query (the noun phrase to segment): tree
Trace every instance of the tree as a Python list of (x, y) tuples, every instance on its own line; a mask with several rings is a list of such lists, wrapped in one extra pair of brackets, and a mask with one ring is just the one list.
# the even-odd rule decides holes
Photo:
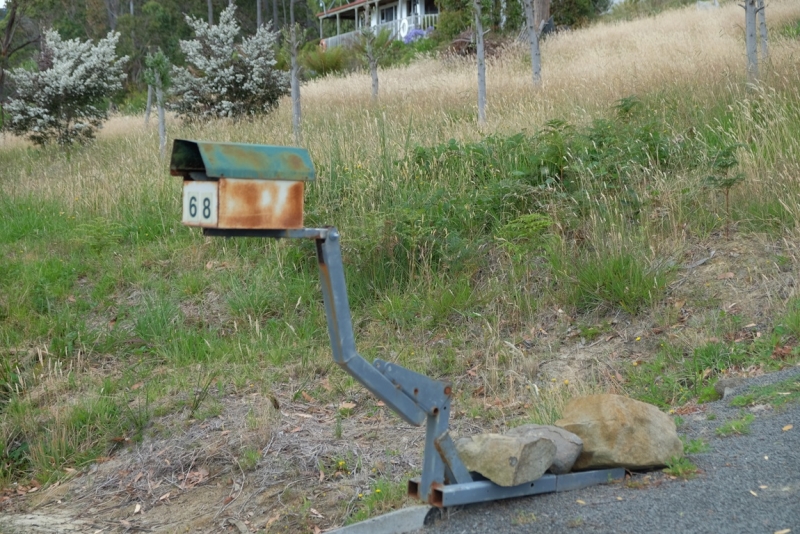
[(757, 6), (760, 40), (760, 58), (763, 64), (765, 63), (769, 56), (768, 37), (765, 14), (765, 0), (757, 0)]
[(44, 144), (54, 139), (61, 145), (69, 145), (76, 141), (86, 141), (92, 139), (96, 130), (107, 117), (106, 102), (113, 93), (121, 89), (124, 76), (122, 70), (127, 57), (117, 58), (115, 50), (119, 37), (119, 33), (111, 32), (96, 45), (79, 39), (63, 40), (57, 32), (51, 30), (45, 32), (38, 60), (38, 70), (30, 71), (20, 68), (11, 71), (11, 78), (16, 87), (17, 96), (10, 99), (6, 108), (10, 130), (17, 135), (26, 135), (36, 144)]
[(475, 32), (477, 55), (478, 93), (478, 121), (479, 125), (484, 125), (486, 121), (485, 111), (486, 97), (485, 62), (485, 51), (482, 19), (481, 0), (473, 0), (475, 23)]
[(164, 101), (164, 91), (170, 86), (170, 63), (165, 54), (160, 49), (154, 54), (148, 54), (145, 60), (145, 70), (144, 74), (145, 80), (148, 85), (148, 108), (146, 112), (149, 115), (151, 103), (151, 97), (152, 89), (155, 89), (158, 113), (158, 125), (161, 157), (165, 156), (166, 144), (166, 135)]
[(541, 84), (541, 60), (537, 27), (535, 23), (536, 19), (532, 0), (523, 0), (525, 9), (527, 30), (530, 47), (533, 78), (533, 83), (536, 87)]
[(3, 100), (5, 93), (5, 75), (8, 68), (11, 57), (28, 46), (38, 41), (40, 37), (37, 32), (25, 32), (21, 39), (15, 39), (17, 30), (20, 28), (20, 21), (22, 18), (22, 9), (24, 6), (20, 0), (11, 0), (6, 9), (6, 15), (1, 22), (2, 35), (0, 35), (0, 128), (2, 128), (4, 123), (4, 113)]
[(300, 94), (299, 73), (300, 69), (298, 61), (299, 35), (299, 28), (295, 21), (295, 12), (294, 10), (295, 0), (290, 0), (290, 19), (289, 42), (291, 67), (290, 74), (293, 126), (294, 140), (296, 145), (300, 146), (302, 142), (301, 121), (301, 109)]
[(387, 54), (392, 41), (391, 34), (388, 28), (384, 28), (377, 32), (371, 25), (371, 18), (369, 4), (366, 4), (365, 17), (365, 23), (357, 39), (353, 45), (353, 50), (360, 54), (366, 59), (372, 80), (371, 95), (373, 101), (377, 100), (379, 92), (379, 88), (378, 67), (380, 63)]
[(758, 68), (756, 22), (756, 0), (744, 0), (745, 18), (746, 53), (747, 57), (747, 78), (749, 83), (756, 83), (759, 77)]
[(276, 69), (275, 50), (276, 34), (263, 27), (258, 28), (254, 36), (244, 38), (237, 45), (236, 40), (241, 30), (235, 19), (236, 6), (231, 5), (221, 13), (219, 24), (214, 26), (194, 17), (187, 16), (187, 22), (197, 36), (194, 40), (180, 41), (181, 50), (186, 54), (187, 67), (173, 67), (173, 82), (171, 93), (178, 98), (174, 107), (178, 114), (189, 119), (198, 119), (218, 117), (242, 117), (271, 111), (288, 91), (289, 82), (287, 74)]

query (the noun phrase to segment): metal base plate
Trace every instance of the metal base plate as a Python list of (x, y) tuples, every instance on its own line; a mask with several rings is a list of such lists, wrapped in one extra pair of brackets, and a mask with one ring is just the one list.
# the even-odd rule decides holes
[[(625, 473), (624, 468), (616, 468), (555, 475), (547, 474), (532, 482), (512, 487), (504, 487), (487, 480), (476, 481), (467, 483), (447, 485), (433, 490), (430, 504), (439, 507), (447, 507), (488, 501), (546, 493), (568, 491), (611, 482), (622, 479)], [(420, 479), (416, 478), (409, 481), (408, 492), (411, 497), (419, 498), (419, 489)]]

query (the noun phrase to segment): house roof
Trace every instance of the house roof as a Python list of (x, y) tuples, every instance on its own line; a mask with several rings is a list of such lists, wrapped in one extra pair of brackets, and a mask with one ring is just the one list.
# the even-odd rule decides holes
[[(316, 14), (317, 18), (323, 18), (335, 13), (339, 12), (348, 11), (357, 7), (368, 3), (368, 0), (356, 0), (344, 5), (335, 7), (329, 10), (322, 12)], [(381, 0), (377, 0), (369, 3), (381, 4)]]

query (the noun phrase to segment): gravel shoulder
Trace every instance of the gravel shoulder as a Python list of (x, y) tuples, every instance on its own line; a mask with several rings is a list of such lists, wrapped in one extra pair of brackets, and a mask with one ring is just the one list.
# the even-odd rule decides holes
[[(467, 506), (446, 511), (435, 523), (418, 532), (427, 534), (495, 533), (499, 532), (576, 533), (635, 533), (670, 532), (693, 533), (800, 533), (800, 402), (781, 407), (756, 406), (746, 409), (731, 407), (729, 399), (703, 405), (704, 411), (686, 416), (678, 431), (689, 439), (701, 438), (711, 447), (708, 452), (689, 455), (690, 460), (702, 471), (690, 480), (672, 478), (660, 471), (632, 474), (625, 482), (556, 494), (550, 494)], [(800, 366), (749, 379), (733, 392), (740, 395), (752, 388), (800, 377)], [(749, 434), (724, 437), (716, 435), (716, 428), (728, 421), (741, 418), (744, 412), (755, 415)], [(790, 431), (782, 429), (792, 424)]]

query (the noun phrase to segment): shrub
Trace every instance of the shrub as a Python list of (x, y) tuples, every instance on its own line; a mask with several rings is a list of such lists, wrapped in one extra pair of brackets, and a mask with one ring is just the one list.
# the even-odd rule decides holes
[(342, 72), (346, 69), (347, 63), (347, 56), (345, 47), (336, 46), (328, 49), (323, 49), (319, 47), (309, 50), (303, 51), (300, 57), (301, 63), (311, 76), (324, 76), (329, 74)]
[(16, 135), (26, 136), (35, 143), (42, 145), (54, 139), (61, 145), (69, 145), (76, 141), (89, 141), (107, 117), (106, 101), (113, 93), (121, 89), (124, 76), (121, 69), (128, 57), (116, 58), (115, 50), (120, 34), (113, 32), (93, 46), (91, 41), (82, 42), (78, 39), (64, 40), (53, 30), (45, 32), (41, 51), (38, 58), (38, 70), (30, 71), (19, 68), (11, 72), (11, 78), (16, 88), (16, 97), (10, 99), (5, 109), (9, 119), (6, 126)]
[(196, 35), (196, 39), (180, 42), (181, 49), (186, 55), (188, 67), (173, 67), (173, 84), (171, 93), (178, 98), (174, 108), (179, 115), (189, 119), (196, 119), (220, 117), (238, 117), (268, 112), (278, 105), (279, 98), (288, 93), (289, 81), (287, 74), (276, 69), (275, 50), (277, 34), (261, 26), (254, 36), (243, 39), (238, 45), (235, 41), (241, 30), (235, 19), (235, 6), (231, 5), (221, 13), (219, 25), (213, 25), (187, 15), (186, 20)]

